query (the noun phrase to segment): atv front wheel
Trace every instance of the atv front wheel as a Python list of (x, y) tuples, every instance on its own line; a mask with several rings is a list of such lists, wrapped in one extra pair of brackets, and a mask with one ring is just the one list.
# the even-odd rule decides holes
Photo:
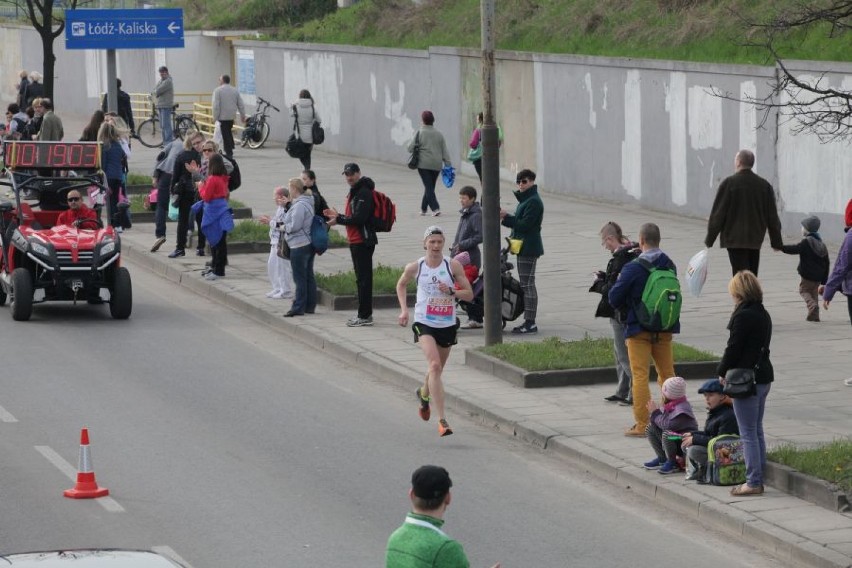
[(132, 309), (132, 287), (131, 278), (128, 270), (124, 267), (119, 267), (115, 270), (113, 287), (110, 296), (110, 314), (115, 319), (127, 319), (131, 315)]
[(11, 277), (12, 289), (12, 294), (10, 306), (13, 319), (16, 321), (28, 321), (32, 315), (33, 293), (33, 284), (30, 272), (25, 268), (16, 268), (12, 273)]

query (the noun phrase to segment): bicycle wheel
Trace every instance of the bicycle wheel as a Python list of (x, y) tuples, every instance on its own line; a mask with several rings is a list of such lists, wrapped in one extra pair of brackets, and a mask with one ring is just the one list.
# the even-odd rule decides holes
[(255, 131), (253, 136), (249, 136), (247, 143), (250, 149), (257, 149), (263, 146), (270, 134), (270, 127), (264, 120)]
[(155, 118), (150, 118), (142, 122), (136, 129), (137, 137), (144, 146), (151, 148), (156, 148), (162, 146), (163, 142), (163, 133), (160, 127), (159, 120)]
[(193, 130), (198, 131), (198, 126), (195, 121), (191, 118), (184, 115), (180, 116), (176, 119), (176, 133), (179, 138), (183, 140), (189, 130)]

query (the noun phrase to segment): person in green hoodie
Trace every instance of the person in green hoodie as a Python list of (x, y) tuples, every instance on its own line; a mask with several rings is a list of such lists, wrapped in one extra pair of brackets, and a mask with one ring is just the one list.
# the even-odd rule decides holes
[(541, 233), (543, 217), (543, 203), (539, 195), (537, 185), (535, 184), (536, 174), (528, 169), (523, 169), (515, 176), (518, 190), (513, 193), (519, 202), (514, 215), (510, 215), (505, 209), (500, 210), (501, 224), (512, 229), (510, 238), (523, 241), (517, 255), (517, 266), (520, 283), (524, 293), (524, 323), (512, 329), (513, 334), (533, 334), (539, 332), (536, 324), (537, 304), (537, 291), (535, 283), (535, 271), (538, 258), (544, 254)]
[[(424, 465), (413, 472), (409, 496), (412, 503), (412, 510), (407, 516), (402, 526), (394, 531), (388, 541), (386, 551), (386, 568), (427, 568), (431, 567), (452, 568), (469, 568), (470, 564), (464, 552), (462, 545), (445, 534), (441, 528), (444, 523), (443, 516), (451, 501), (451, 492), (452, 482), (446, 469), (436, 465)], [(501, 568), (498, 563), (491, 568)]]

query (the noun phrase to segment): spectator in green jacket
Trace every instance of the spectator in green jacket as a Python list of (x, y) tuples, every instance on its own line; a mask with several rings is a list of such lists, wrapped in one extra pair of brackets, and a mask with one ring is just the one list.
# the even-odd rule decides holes
[[(414, 471), (409, 494), (412, 504), (412, 510), (406, 517), (404, 524), (390, 535), (386, 551), (386, 568), (422, 568), (438, 566), (442, 568), (468, 568), (470, 565), (461, 544), (448, 536), (441, 529), (444, 523), (443, 516), (451, 501), (451, 492), (452, 482), (446, 469), (432, 465), (425, 465)], [(491, 568), (501, 568), (498, 563)]]

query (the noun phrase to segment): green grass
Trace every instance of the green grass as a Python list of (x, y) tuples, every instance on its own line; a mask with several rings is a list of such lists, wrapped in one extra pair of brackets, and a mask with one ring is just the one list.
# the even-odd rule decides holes
[[(144, 200), (147, 194), (134, 194), (129, 196), (129, 200), (131, 205), (131, 213), (138, 213), (147, 212), (143, 205)], [(246, 207), (244, 203), (235, 199), (230, 199), (229, 202), (231, 208), (238, 209), (244, 208)]]
[(127, 185), (142, 185), (151, 186), (152, 182), (152, 176), (136, 172), (129, 172), (127, 175)]
[(845, 439), (835, 441), (817, 446), (802, 449), (792, 445), (783, 445), (769, 451), (767, 456), (770, 460), (793, 468), (801, 472), (827, 481), (835, 484), (842, 490), (848, 493), (852, 492), (852, 440)]
[(260, 223), (254, 220), (248, 220), (236, 221), (234, 229), (228, 235), (228, 242), (269, 242), (269, 226)]
[[(541, 341), (504, 343), (481, 348), (484, 353), (529, 371), (607, 367), (614, 366), (612, 338), (593, 338), (586, 336), (583, 340), (566, 341), (556, 337), (550, 337)], [(716, 361), (718, 357), (711, 353), (699, 350), (673, 341), (674, 358), (675, 362)]]
[[(336, 295), (355, 295), (357, 291), (354, 270), (327, 275), (318, 273), (315, 275), (318, 287)], [(395, 268), (379, 264), (373, 270), (373, 294), (395, 294), (397, 282), (402, 273), (403, 268)], [(412, 281), (408, 286), (408, 290), (411, 294), (416, 291), (416, 283)]]

